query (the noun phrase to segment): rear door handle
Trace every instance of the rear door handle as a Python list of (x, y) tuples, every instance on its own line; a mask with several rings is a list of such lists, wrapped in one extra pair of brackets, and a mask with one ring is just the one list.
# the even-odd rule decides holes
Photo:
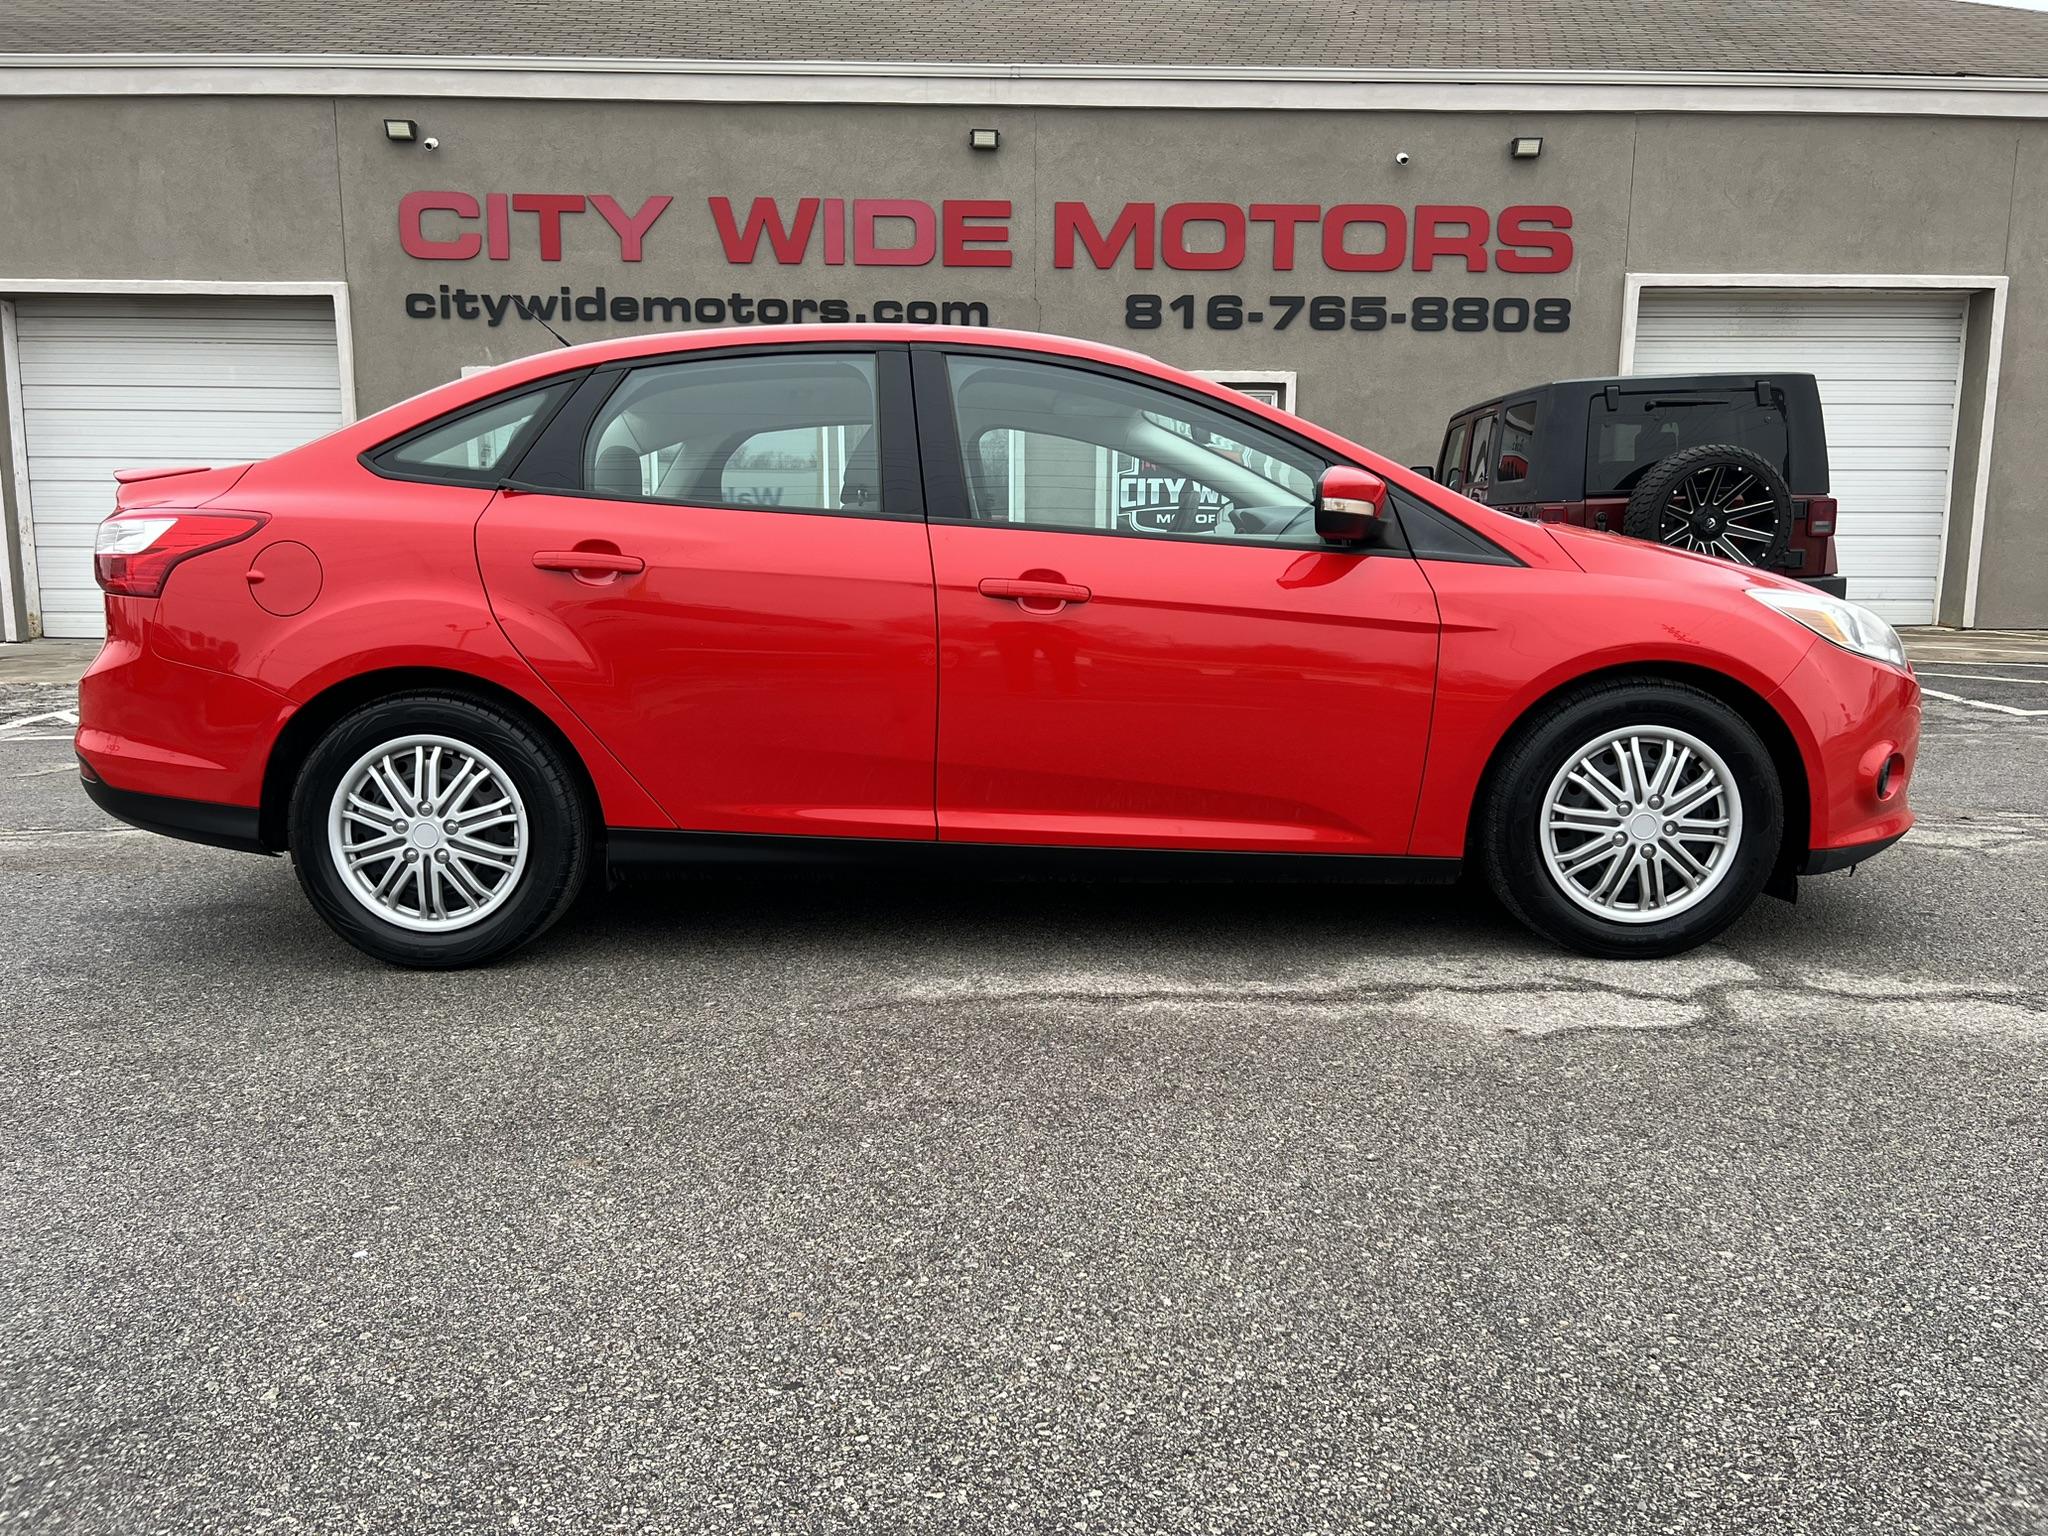
[(532, 563), (538, 569), (576, 573), (597, 572), (621, 574), (636, 574), (645, 570), (645, 562), (641, 558), (620, 553), (589, 550), (543, 550), (533, 554)]
[(1090, 600), (1092, 593), (1087, 586), (1057, 581), (1029, 579), (984, 578), (977, 585), (981, 595), (994, 599), (1013, 600), (1039, 611), (1047, 611), (1043, 605), (1052, 605), (1052, 611), (1067, 603), (1082, 603)]

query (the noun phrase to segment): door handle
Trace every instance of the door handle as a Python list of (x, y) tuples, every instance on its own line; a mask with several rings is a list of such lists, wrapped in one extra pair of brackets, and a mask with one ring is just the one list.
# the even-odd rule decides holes
[(598, 572), (620, 574), (636, 574), (645, 570), (645, 562), (641, 558), (616, 552), (577, 549), (573, 550), (545, 550), (534, 553), (532, 563), (537, 569), (577, 573)]
[(1032, 611), (1055, 611), (1066, 603), (1082, 603), (1090, 600), (1093, 592), (1086, 586), (1059, 581), (1039, 579), (984, 578), (978, 584), (979, 594), (993, 599), (1017, 601)]

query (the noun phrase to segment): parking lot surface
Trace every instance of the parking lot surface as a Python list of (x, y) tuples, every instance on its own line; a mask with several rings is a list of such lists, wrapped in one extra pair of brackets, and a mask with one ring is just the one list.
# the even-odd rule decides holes
[(1805, 883), (1797, 906), (1765, 900), (1719, 944), (1669, 963), (1608, 965), (1551, 950), (1473, 892), (1064, 882), (971, 884), (715, 880), (629, 887), (589, 900), (544, 942), (485, 972), (433, 976), (382, 969), (332, 938), (299, 896), (289, 865), (172, 843), (110, 823), (76, 789), (62, 682), (0, 684), (0, 1531), (172, 1532), (643, 1531), (2044, 1531), (2048, 1520), (2048, 792), (2048, 656), (1916, 643), (1931, 699), (1911, 837), (1857, 873)]

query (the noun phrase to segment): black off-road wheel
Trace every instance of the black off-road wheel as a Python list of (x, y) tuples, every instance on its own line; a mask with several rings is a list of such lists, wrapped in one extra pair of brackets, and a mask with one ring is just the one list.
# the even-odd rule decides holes
[(1622, 531), (1628, 536), (1755, 567), (1776, 568), (1785, 554), (1795, 516), (1791, 493), (1781, 473), (1759, 454), (1735, 445), (1707, 444), (1683, 451), (1650, 466), (1633, 491), (1623, 517)]

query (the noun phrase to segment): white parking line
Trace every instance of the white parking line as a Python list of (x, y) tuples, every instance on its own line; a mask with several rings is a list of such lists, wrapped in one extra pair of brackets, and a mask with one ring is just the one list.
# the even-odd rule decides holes
[(1958, 672), (1935, 672), (1923, 668), (1916, 670), (1921, 677), (1936, 677), (1946, 680), (1977, 680), (1990, 681), (2019, 686), (2048, 686), (2048, 677), (2005, 677), (1989, 674)]
[(1923, 687), (1922, 692), (1930, 697), (1971, 707), (2019, 717), (2048, 717), (2048, 709), (2026, 709), (1985, 701), (1977, 700), (1929, 688)]
[(58, 710), (37, 713), (0, 722), (0, 732), (7, 732), (22, 727), (52, 722), (76, 726), (80, 721), (75, 711)]

